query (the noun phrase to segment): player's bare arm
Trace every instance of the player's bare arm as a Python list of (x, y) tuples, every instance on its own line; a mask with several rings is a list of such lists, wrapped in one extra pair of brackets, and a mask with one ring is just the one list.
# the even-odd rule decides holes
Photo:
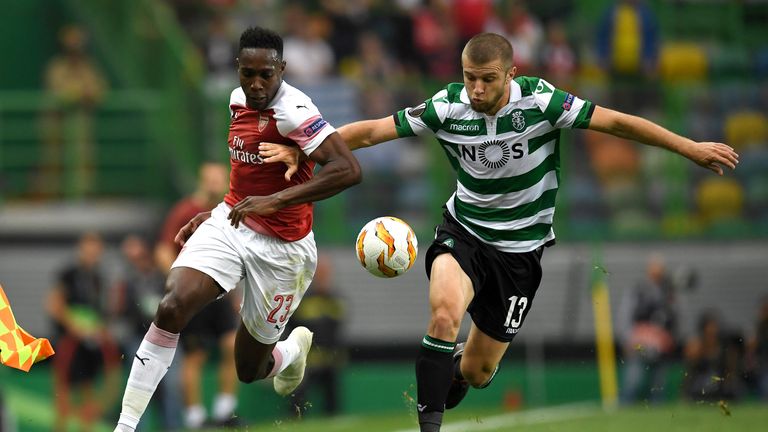
[(372, 120), (366, 120), (350, 123), (339, 128), (338, 132), (347, 144), (350, 150), (372, 146), (384, 142), (394, 140), (398, 137), (393, 116), (388, 116), (383, 118)]
[[(354, 122), (340, 127), (337, 131), (346, 143), (347, 147), (351, 150), (367, 147), (398, 138), (393, 117), (389, 116), (384, 118)], [(287, 168), (285, 175), (286, 180), (290, 180), (291, 176), (297, 171), (299, 162), (307, 157), (298, 148), (272, 143), (261, 143), (259, 146), (260, 156), (268, 163), (282, 162), (286, 164)]]
[(183, 247), (185, 243), (189, 238), (201, 224), (211, 217), (211, 212), (209, 211), (207, 212), (203, 212), (198, 214), (179, 230), (174, 240), (174, 242), (178, 244)]
[(723, 143), (709, 142), (697, 142), (676, 134), (646, 119), (597, 106), (590, 121), (589, 129), (611, 134), (615, 136), (636, 141), (645, 144), (664, 148), (677, 153), (718, 174), (723, 176), (723, 167), (734, 169), (738, 163), (738, 155), (733, 148)]
[(249, 214), (264, 215), (273, 213), (287, 206), (322, 200), (360, 182), (362, 178), (361, 170), (357, 161), (339, 134), (335, 132), (326, 138), (311, 154), (309, 158), (323, 166), (312, 179), (304, 183), (290, 187), (274, 194), (267, 196), (250, 196), (244, 199), (234, 206), (228, 216), (233, 226), (238, 227), (240, 222)]

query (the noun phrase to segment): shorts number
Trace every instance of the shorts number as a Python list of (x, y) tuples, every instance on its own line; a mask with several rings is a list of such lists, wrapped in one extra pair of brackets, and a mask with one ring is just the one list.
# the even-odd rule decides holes
[[(276, 295), (273, 300), (279, 303), (272, 309), (267, 318), (267, 322), (271, 323), (284, 322), (286, 319), (291, 307), (294, 297), (293, 295)], [(278, 318), (274, 317), (282, 308), (285, 303), (284, 313)]]
[[(527, 297), (512, 296), (508, 299), (512, 302), (511, 303), (506, 319), (504, 326), (506, 327), (518, 328), (521, 325), (523, 317), (524, 312), (527, 306), (528, 301)], [(516, 317), (514, 320), (512, 319), (515, 314), (517, 310)]]

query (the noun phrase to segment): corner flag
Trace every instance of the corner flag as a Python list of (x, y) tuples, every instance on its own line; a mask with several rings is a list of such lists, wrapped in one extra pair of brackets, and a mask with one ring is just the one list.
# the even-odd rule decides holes
[(32, 365), (53, 355), (54, 351), (49, 341), (44, 338), (35, 338), (18, 326), (13, 314), (7, 297), (0, 284), (0, 363), (12, 367), (28, 372)]

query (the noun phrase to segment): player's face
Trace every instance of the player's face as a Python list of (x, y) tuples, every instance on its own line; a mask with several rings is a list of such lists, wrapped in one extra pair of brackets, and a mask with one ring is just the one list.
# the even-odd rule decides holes
[(473, 64), (466, 56), (462, 56), (463, 77), (466, 90), (473, 110), (484, 114), (493, 115), (507, 103), (509, 98), (509, 83), (514, 76), (516, 67), (506, 68), (500, 59), (483, 64)]
[(277, 92), (282, 81), (282, 77), (285, 66), (285, 62), (280, 59), (275, 49), (245, 48), (240, 51), (238, 62), (238, 72), (241, 86), (246, 96), (247, 105), (251, 108), (257, 110), (262, 110), (267, 107)]

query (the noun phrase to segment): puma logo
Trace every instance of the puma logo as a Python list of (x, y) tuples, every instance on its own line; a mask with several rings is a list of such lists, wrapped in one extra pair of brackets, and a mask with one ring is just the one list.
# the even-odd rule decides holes
[(145, 362), (145, 361), (149, 361), (150, 358), (146, 358), (142, 359), (142, 358), (137, 355), (139, 354), (135, 354), (136, 359), (138, 359), (144, 367), (146, 365)]

